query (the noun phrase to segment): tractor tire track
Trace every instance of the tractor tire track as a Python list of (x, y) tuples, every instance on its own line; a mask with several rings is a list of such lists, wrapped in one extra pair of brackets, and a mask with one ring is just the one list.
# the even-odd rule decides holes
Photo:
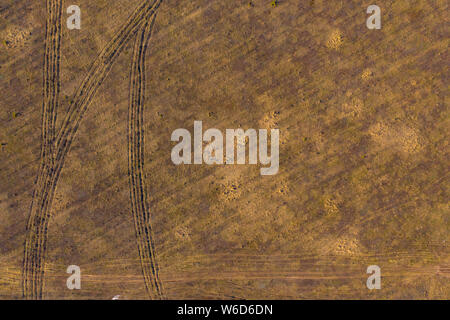
[[(44, 106), (43, 115), (43, 131), (44, 133), (41, 160), (43, 164), (39, 172), (31, 206), (24, 252), (23, 275), (23, 294), (25, 298), (42, 299), (44, 267), (51, 204), (62, 167), (65, 159), (83, 116), (97, 90), (103, 82), (115, 61), (131, 38), (137, 31), (140, 25), (155, 13), (162, 0), (155, 0), (151, 3), (145, 1), (137, 8), (120, 30), (103, 50), (91, 67), (87, 75), (75, 94), (69, 107), (69, 111), (55, 140), (51, 136), (55, 131), (49, 128), (56, 117), (55, 109), (56, 104), (52, 103), (49, 107)], [(52, 82), (46, 79), (56, 80), (58, 77), (48, 77), (52, 70), (59, 72), (59, 67), (48, 69), (51, 61), (59, 61), (58, 54), (48, 54), (46, 49), (45, 61), (50, 61), (45, 65), (44, 76), (44, 105), (48, 90), (47, 83)], [(49, 41), (54, 33), (52, 26), (48, 24), (46, 43), (56, 43), (55, 48), (60, 48), (60, 40)], [(55, 13), (53, 9), (58, 7), (60, 13), (61, 7), (50, 5), (48, 14), (50, 21), (62, 15)], [(52, 101), (57, 101), (57, 98), (52, 98)], [(51, 4), (57, 3), (54, 0)]]
[(138, 249), (141, 267), (147, 292), (151, 298), (164, 299), (163, 289), (159, 276), (159, 268), (157, 263), (153, 237), (146, 189), (144, 181), (144, 140), (143, 117), (143, 110), (145, 98), (145, 87), (146, 83), (145, 72), (146, 53), (149, 41), (156, 16), (152, 17), (152, 22), (148, 21), (137, 35), (134, 48), (133, 60), (131, 65), (130, 84), (129, 112), (128, 119), (128, 171), (132, 214), (134, 219)]
[[(98, 88), (102, 83), (113, 63), (122, 51), (125, 45), (133, 35), (137, 32), (138, 28), (148, 17), (153, 15), (163, 0), (154, 0), (151, 5), (146, 1), (135, 11), (122, 28), (105, 48), (96, 60), (90, 70), (87, 76), (75, 94), (73, 101), (70, 106), (68, 113), (59, 132), (56, 142), (57, 150), (60, 151), (68, 141), (70, 141), (71, 136), (81, 120), (87, 106)], [(61, 157), (62, 152), (58, 152), (57, 158)]]
[[(56, 112), (59, 103), (60, 81), (60, 68), (62, 12), (62, 0), (47, 0), (46, 6), (47, 12), (47, 16), (45, 36), (45, 51), (43, 64), (44, 68), (43, 87), (43, 92), (41, 146), (41, 161), (38, 175), (35, 184), (33, 199), (30, 210), (31, 212), (27, 227), (28, 232), (25, 242), (23, 268), (23, 283), (22, 281), (24, 295), (35, 298), (38, 293), (38, 288), (34, 285), (42, 276), (42, 272), (34, 272), (38, 267), (41, 258), (40, 249), (44, 242), (43, 239), (44, 236), (42, 226), (32, 217), (40, 215), (38, 204), (41, 200), (39, 196), (45, 188), (45, 175), (51, 168), (54, 160), (53, 149), (54, 136), (55, 132)], [(30, 232), (32, 230), (37, 232)]]

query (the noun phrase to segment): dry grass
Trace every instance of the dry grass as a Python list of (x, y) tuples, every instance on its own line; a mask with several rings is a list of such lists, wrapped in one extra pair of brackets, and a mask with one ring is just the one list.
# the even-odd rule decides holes
[[(448, 75), (445, 68), (448, 51), (448, 31), (444, 28), (449, 5), (444, 1), (384, 1), (382, 30), (368, 30), (365, 25), (367, 1), (281, 1), (273, 8), (269, 1), (195, 1), (164, 1), (159, 11), (147, 58), (147, 91), (144, 112), (145, 146), (145, 175), (161, 277), (168, 298), (275, 298), (288, 299), (317, 298), (383, 298), (446, 299), (450, 297), (449, 277), (448, 110)], [(147, 299), (137, 250), (129, 196), (127, 169), (127, 114), (130, 70), (133, 53), (132, 41), (125, 49), (91, 103), (77, 133), (58, 182), (49, 223), (48, 256), (46, 260), (44, 298), (84, 299), (89, 298), (110, 299), (119, 293), (123, 299)], [(0, 52), (0, 159), (0, 299), (21, 298), (20, 278), (26, 225), (39, 162), (42, 107), (42, 71), (45, 11), (41, 4), (19, 0), (12, 5), (0, 0), (0, 40), (5, 41)], [(170, 160), (170, 133), (177, 128), (192, 128), (194, 120), (202, 120), (205, 128), (280, 128), (280, 172), (274, 177), (261, 177), (258, 166), (174, 166)], [(73, 95), (94, 60), (140, 1), (77, 1), (84, 12), (81, 31), (62, 30), (61, 96), (56, 127), (61, 125)], [(82, 271), (82, 291), (69, 291), (65, 285), (67, 265), (78, 264)], [(382, 290), (370, 291), (365, 287), (367, 265), (380, 265), (383, 277)]]

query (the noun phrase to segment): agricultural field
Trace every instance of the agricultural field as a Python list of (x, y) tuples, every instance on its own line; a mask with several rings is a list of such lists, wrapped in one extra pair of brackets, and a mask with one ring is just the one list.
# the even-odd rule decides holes
[[(119, 295), (123, 299), (450, 299), (449, 114), (449, 36), (448, 1), (442, 0), (328, 0), (232, 1), (210, 0), (102, 0), (46, 1), (0, 0), (0, 299), (110, 299)], [(195, 163), (195, 147), (206, 149), (207, 142), (195, 140), (194, 122), (202, 121), (203, 131), (216, 127), (226, 138), (227, 129), (252, 129), (279, 133), (279, 164), (274, 174), (260, 174), (266, 165), (246, 158), (243, 164), (219, 164)], [(190, 165), (173, 163), (173, 132), (181, 127), (192, 133), (194, 160)], [(376, 3), (381, 9), (381, 29), (369, 29), (367, 8)], [(381, 289), (368, 289), (368, 266), (378, 266), (381, 271)], [(79, 28), (69, 28), (67, 8), (73, 4), (81, 9)], [(68, 266), (80, 267), (80, 288), (68, 288)]]

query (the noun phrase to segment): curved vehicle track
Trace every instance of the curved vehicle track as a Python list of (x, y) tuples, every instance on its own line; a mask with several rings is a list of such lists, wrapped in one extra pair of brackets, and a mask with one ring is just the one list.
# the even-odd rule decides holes
[(141, 265), (147, 291), (151, 297), (163, 299), (164, 298), (162, 286), (159, 276), (159, 269), (156, 261), (154, 244), (145, 184), (144, 179), (144, 143), (143, 112), (145, 97), (145, 60), (147, 47), (156, 16), (145, 24), (138, 34), (135, 42), (133, 58), (131, 69), (128, 123), (128, 169), (130, 193), (131, 205), (135, 226), (138, 249)]
[(56, 114), (59, 103), (60, 81), (61, 31), (62, 33), (62, 0), (47, 0), (46, 6), (47, 12), (47, 16), (45, 36), (45, 49), (43, 65), (44, 69), (43, 85), (42, 128), (41, 156), (39, 173), (35, 182), (36, 186), (33, 194), (33, 198), (30, 210), (30, 218), (28, 222), (27, 229), (28, 230), (25, 242), (23, 266), (23, 291), (25, 296), (35, 297), (39, 295), (40, 287), (35, 284), (42, 283), (43, 271), (40, 267), (42, 260), (42, 252), (45, 251), (46, 239), (46, 230), (47, 226), (44, 219), (33, 219), (33, 217), (42, 217), (47, 207), (45, 200), (46, 179), (45, 178), (52, 169), (54, 162), (54, 146)]
[(22, 289), (24, 298), (33, 299), (42, 299), (44, 280), (44, 269), (48, 232), (48, 225), (52, 200), (63, 164), (84, 114), (97, 90), (103, 82), (118, 57), (128, 42), (136, 33), (141, 25), (154, 15), (163, 0), (144, 1), (133, 13), (119, 31), (102, 51), (89, 70), (87, 75), (74, 95), (67, 114), (57, 136), (55, 131), (56, 112), (60, 87), (59, 78), (62, 0), (47, 0), (46, 46), (44, 60), (44, 96), (42, 126), (41, 164), (37, 178), (31, 206), (24, 248)]

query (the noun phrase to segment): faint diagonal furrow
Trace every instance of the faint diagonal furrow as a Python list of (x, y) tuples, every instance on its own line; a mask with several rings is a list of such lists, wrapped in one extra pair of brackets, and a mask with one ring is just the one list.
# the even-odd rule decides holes
[[(155, 0), (151, 3), (144, 1), (134, 12), (120, 30), (103, 50), (91, 67), (87, 75), (76, 92), (69, 107), (69, 111), (55, 140), (55, 132), (52, 128), (52, 124), (56, 118), (57, 93), (59, 92), (59, 84), (50, 89), (50, 82), (59, 81), (59, 66), (53, 68), (49, 67), (52, 63), (60, 63), (59, 54), (52, 54), (53, 50), (60, 50), (60, 36), (55, 36), (61, 29), (61, 0), (53, 1), (49, 0), (46, 39), (46, 48), (44, 62), (44, 84), (43, 131), (43, 143), (41, 155), (41, 166), (37, 178), (31, 206), (24, 251), (23, 278), (23, 293), (26, 298), (38, 299), (42, 298), (44, 269), (48, 230), (48, 225), (52, 201), (56, 187), (65, 159), (83, 116), (97, 90), (103, 82), (118, 57), (130, 39), (137, 31), (140, 25), (153, 15), (160, 4), (162, 0)], [(59, 24), (59, 28), (54, 26), (56, 19)], [(52, 76), (52, 72), (57, 73)]]
[(135, 224), (136, 236), (141, 266), (146, 288), (151, 298), (155, 298), (164, 299), (163, 289), (159, 276), (159, 268), (157, 263), (147, 198), (147, 194), (144, 181), (144, 145), (143, 112), (145, 96), (145, 59), (147, 47), (150, 37), (155, 18), (154, 16), (152, 21), (146, 23), (138, 34), (136, 38), (134, 49), (133, 60), (131, 65), (130, 84), (129, 112), (128, 121), (128, 168), (132, 214)]

